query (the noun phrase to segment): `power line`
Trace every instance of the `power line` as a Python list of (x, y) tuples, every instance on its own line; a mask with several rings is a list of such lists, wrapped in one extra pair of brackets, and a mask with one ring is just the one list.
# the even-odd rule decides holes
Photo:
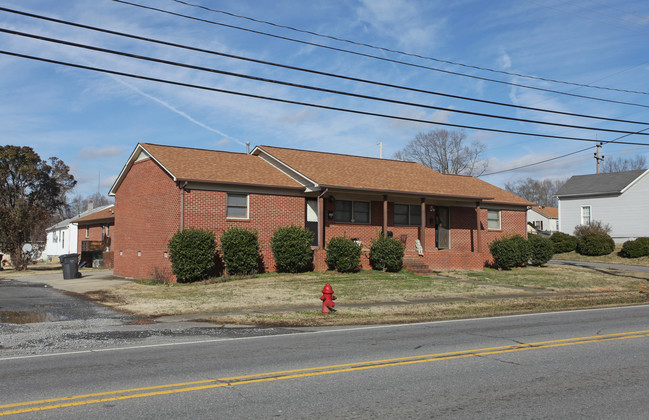
[[(355, 93), (282, 81), (278, 80), (204, 67), (150, 57), (119, 51), (56, 39), (38, 35), (0, 28), (0, 32), (68, 46), (147, 61), (168, 65), (219, 74), (234, 77), (274, 84), (326, 93), (395, 104), (463, 114), (468, 115), (544, 125), (577, 129), (594, 130), (591, 127), (526, 119), (448, 108), (419, 103), (410, 102)], [(635, 134), (633, 131), (598, 128), (597, 131), (616, 133)], [(648, 136), (649, 133), (641, 133)]]
[[(480, 177), (503, 173), (538, 165), (563, 158), (595, 148), (596, 146), (589, 146), (589, 147), (559, 156), (547, 159), (537, 162), (516, 167), (480, 175), (477, 177)], [(614, 143), (619, 144), (626, 144), (622, 142), (617, 141), (621, 139), (627, 137), (632, 134), (626, 134), (628, 135), (621, 136), (615, 139), (608, 141), (601, 141), (600, 145), (601, 144), (610, 144)], [(645, 131), (649, 130), (649, 128), (647, 128), (633, 134), (638, 134)]]
[[(354, 51), (296, 39), (237, 26), (181, 14), (149, 6), (146, 6), (122, 0), (111, 0), (116, 2), (154, 11), (201, 22), (243, 31), (298, 43), (327, 49), (373, 59), (422, 69), (435, 71), (458, 76), (529, 89), (579, 98), (635, 106), (645, 106), (632, 103), (569, 93), (555, 90), (531, 86), (473, 75), (465, 74), (407, 62)], [(637, 92), (641, 94), (649, 94), (649, 92)]]
[[(543, 112), (576, 117), (602, 120), (606, 121), (636, 124), (647, 124), (646, 122), (627, 120), (567, 112), (512, 104), (457, 95), (399, 85), (315, 70), (309, 69), (241, 56), (165, 41), (106, 29), (72, 22), (57, 19), (25, 12), (0, 7), (0, 11), (4, 11), (38, 19), (108, 34), (118, 36), (199, 52), (209, 54), (286, 69), (314, 74), (351, 81), (398, 89), (469, 101), (533, 111)], [(622, 102), (623, 104), (632, 105), (638, 107), (649, 108), (649, 105), (635, 104)]]
[[(0, 54), (34, 60), (53, 64), (105, 73), (120, 76), (197, 89), (233, 95), (276, 102), (305, 106), (316, 108), (391, 119), (412, 122), (445, 126), (466, 129), (536, 137), (541, 137), (550, 139), (569, 140), (591, 142), (599, 142), (602, 140), (594, 139), (540, 134), (465, 125), (446, 123), (420, 119), (358, 110), (297, 101), (243, 92), (234, 91), (186, 83), (123, 72), (55, 60), (2, 50), (0, 50)], [(629, 142), (619, 142), (619, 144), (624, 144), (642, 146), (649, 146), (649, 143)]]
[(554, 83), (597, 89), (639, 94), (649, 94), (648, 92), (620, 89), (565, 81), (511, 72), (473, 65), (416, 54), (360, 42), (328, 35), (271, 22), (212, 8), (195, 4), (180, 0), (172, 0), (174, 2), (208, 11), (267, 25), (324, 38), (383, 51), (447, 64), (496, 73)]

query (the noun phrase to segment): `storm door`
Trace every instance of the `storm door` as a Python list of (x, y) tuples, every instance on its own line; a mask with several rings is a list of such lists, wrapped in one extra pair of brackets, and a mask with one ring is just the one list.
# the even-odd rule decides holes
[(306, 198), (305, 213), (305, 225), (306, 229), (310, 230), (314, 234), (312, 243), (310, 244), (313, 246), (318, 246), (318, 204), (317, 199), (313, 198)]
[(436, 211), (436, 247), (439, 249), (450, 249), (450, 211), (448, 207), (437, 206)]

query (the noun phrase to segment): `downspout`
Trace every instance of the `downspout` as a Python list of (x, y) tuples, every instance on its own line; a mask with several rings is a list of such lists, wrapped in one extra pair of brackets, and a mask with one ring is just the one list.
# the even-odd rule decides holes
[(186, 187), (188, 183), (186, 180), (182, 186), (180, 186), (181, 194), (180, 216), (180, 230), (183, 231), (184, 229), (184, 197), (185, 187)]
[(330, 190), (326, 188), (318, 197), (318, 224), (319, 222), (318, 231), (318, 248), (323, 250), (324, 246), (323, 240), (324, 238), (324, 230), (325, 226), (324, 217), (324, 201), (323, 197)]

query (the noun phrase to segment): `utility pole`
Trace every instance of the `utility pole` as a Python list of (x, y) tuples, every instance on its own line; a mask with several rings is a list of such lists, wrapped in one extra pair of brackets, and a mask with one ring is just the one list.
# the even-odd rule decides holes
[(600, 149), (603, 145), (603, 143), (601, 141), (600, 143), (596, 145), (597, 150), (594, 154), (594, 158), (596, 159), (596, 173), (599, 174), (599, 170), (600, 162), (604, 160), (605, 156), (603, 154), (600, 158)]
[(383, 157), (383, 143), (381, 142), (378, 143), (379, 147), (379, 156), (381, 160)]

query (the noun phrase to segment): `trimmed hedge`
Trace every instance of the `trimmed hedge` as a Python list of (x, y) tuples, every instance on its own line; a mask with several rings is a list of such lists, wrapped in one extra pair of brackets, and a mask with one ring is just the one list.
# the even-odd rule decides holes
[(608, 234), (600, 232), (590, 232), (584, 234), (579, 240), (576, 250), (580, 255), (596, 256), (607, 255), (613, 252), (615, 248), (615, 244), (612, 238)]
[(528, 238), (529, 246), (530, 244), (532, 254), (530, 260), (530, 264), (534, 266), (541, 266), (545, 264), (553, 258), (554, 252), (554, 245), (552, 241), (548, 238), (543, 237), (536, 235), (530, 235)]
[(554, 253), (562, 253), (574, 251), (576, 248), (578, 243), (578, 239), (574, 236), (560, 232), (556, 232), (551, 235), (550, 239), (553, 243)]
[(404, 249), (402, 242), (392, 237), (386, 237), (380, 236), (377, 240), (373, 240), (370, 249), (370, 263), (375, 270), (381, 270), (391, 272), (396, 272), (400, 271), (403, 265)]
[(215, 266), (216, 252), (215, 234), (212, 231), (192, 228), (179, 231), (169, 240), (168, 245), (172, 267), (172, 272), (176, 275), (178, 282), (184, 283), (202, 280), (208, 277), (211, 273)]
[(255, 231), (242, 228), (233, 227), (225, 231), (220, 237), (221, 247), (225, 264), (225, 268), (230, 275), (246, 275), (256, 273), (259, 267), (259, 246), (257, 232)]
[(312, 258), (313, 252), (311, 248), (311, 244), (313, 240), (313, 232), (307, 229), (297, 226), (291, 226), (287, 227), (281, 227), (275, 230), (270, 240), (271, 246), (277, 269), (280, 272), (296, 273), (306, 271), (312, 268)]
[(516, 267), (526, 266), (532, 255), (532, 248), (528, 241), (519, 235), (513, 235), (515, 236), (498, 239), (492, 242), (489, 246), (490, 251), (494, 260), (494, 267), (497, 268), (507, 270)]
[(628, 258), (638, 258), (644, 256), (649, 256), (649, 238), (645, 237), (642, 237), (635, 240), (629, 241), (624, 242), (623, 246), (619, 254), (621, 257)]
[(352, 272), (359, 271), (360, 267), (360, 258), (362, 247), (347, 237), (332, 237), (326, 248), (326, 262), (330, 270), (331, 269), (340, 272)]

